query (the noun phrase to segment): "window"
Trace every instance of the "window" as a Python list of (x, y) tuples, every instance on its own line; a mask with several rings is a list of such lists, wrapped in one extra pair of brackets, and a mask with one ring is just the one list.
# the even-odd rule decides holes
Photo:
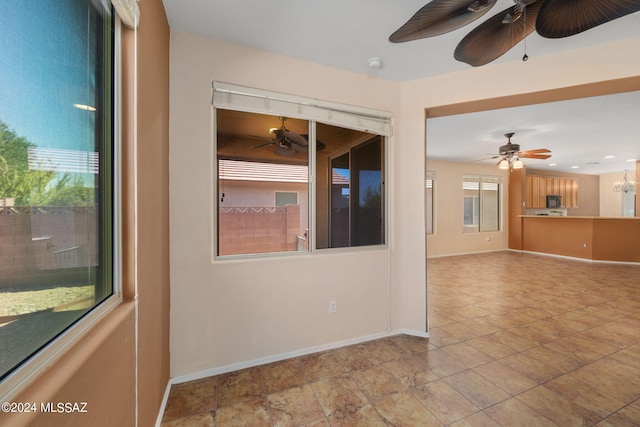
[(297, 192), (281, 192), (275, 191), (275, 206), (298, 205), (298, 196)]
[[(214, 108), (216, 131), (217, 196), (216, 223), (218, 256), (295, 252), (330, 248), (381, 245), (385, 244), (385, 136), (388, 132), (388, 116), (366, 116), (352, 107), (341, 106), (337, 109), (329, 103), (223, 84), (216, 82), (214, 86)], [(370, 125), (380, 130), (371, 132)], [(310, 234), (310, 224), (316, 225)]]
[(501, 179), (498, 177), (464, 176), (463, 181), (463, 229), (464, 233), (494, 231), (499, 231), (500, 227), (500, 195)]
[(1, 395), (11, 392), (21, 367), (30, 364), (29, 370), (38, 369), (37, 358), (50, 349), (49, 344), (113, 294), (113, 131), (112, 127), (113, 25), (111, 13), (100, 1), (60, 0), (55, 2), (0, 2), (0, 77), (0, 245), (0, 363)]
[(434, 234), (434, 191), (436, 174), (435, 172), (427, 171), (427, 176), (425, 190), (425, 200), (426, 222), (425, 226), (426, 230), (426, 234)]

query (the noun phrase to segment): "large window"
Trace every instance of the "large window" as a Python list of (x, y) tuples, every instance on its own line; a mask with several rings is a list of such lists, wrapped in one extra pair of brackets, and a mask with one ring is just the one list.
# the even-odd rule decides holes
[[(218, 92), (214, 89), (216, 136), (217, 193), (216, 204), (217, 256), (223, 256), (306, 251), (320, 249), (377, 245), (385, 244), (385, 131), (377, 132), (359, 128), (358, 124), (369, 124), (373, 119), (353, 113), (309, 106), (308, 100), (303, 106), (293, 100), (282, 101), (283, 95), (271, 95), (266, 102), (262, 95)], [(282, 103), (280, 112), (286, 113), (292, 104), (297, 114), (291, 116), (268, 114), (278, 102)], [(352, 114), (340, 123), (329, 123), (333, 114)], [(328, 111), (324, 121), (315, 120), (316, 116)], [(386, 127), (387, 118), (378, 120)], [(243, 107), (254, 111), (242, 111)]]
[(463, 232), (467, 233), (476, 232), (499, 231), (500, 227), (500, 193), (501, 181), (499, 177), (469, 176), (463, 177)]
[(111, 13), (101, 2), (85, 0), (0, 1), (0, 160), (0, 377), (2, 384), (0, 395), (7, 393), (24, 363), (32, 363), (50, 348), (50, 343), (114, 293), (112, 277), (113, 265), (113, 160), (112, 118), (113, 28)]

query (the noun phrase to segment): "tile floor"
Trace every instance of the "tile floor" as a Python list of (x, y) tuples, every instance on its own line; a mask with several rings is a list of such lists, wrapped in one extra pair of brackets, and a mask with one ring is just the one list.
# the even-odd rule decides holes
[(500, 252), (428, 260), (430, 339), (401, 335), (172, 386), (162, 426), (445, 426), (640, 426), (640, 266), (600, 264), (512, 252)]

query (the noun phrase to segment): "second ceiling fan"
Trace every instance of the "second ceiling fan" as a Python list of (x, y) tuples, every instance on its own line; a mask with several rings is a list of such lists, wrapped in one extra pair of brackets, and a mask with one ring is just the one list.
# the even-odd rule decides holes
[[(515, 5), (504, 10), (482, 23), (463, 38), (454, 51), (455, 59), (473, 66), (484, 65), (500, 57), (535, 30), (544, 38), (562, 38), (571, 36), (629, 14), (640, 11), (640, 0), (515, 0)], [(389, 37), (390, 41), (396, 43), (431, 37), (451, 32), (476, 20), (488, 12), (495, 4), (497, 0), (434, 0), (424, 6), (412, 17)], [(526, 51), (523, 60), (527, 59)]]
[(547, 159), (551, 157), (551, 151), (545, 148), (522, 151), (520, 151), (520, 145), (512, 143), (511, 139), (515, 133), (511, 132), (504, 135), (508, 140), (507, 144), (504, 145), (499, 148), (499, 154), (491, 156), (489, 159), (500, 159), (497, 163), (500, 169), (521, 169), (524, 165), (520, 159), (524, 158), (535, 159)]

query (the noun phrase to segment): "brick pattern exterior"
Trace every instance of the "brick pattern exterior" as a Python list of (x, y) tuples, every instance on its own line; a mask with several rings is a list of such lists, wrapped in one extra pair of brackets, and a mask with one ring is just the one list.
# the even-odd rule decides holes
[(283, 207), (242, 207), (220, 208), (219, 215), (219, 255), (251, 254), (258, 253), (283, 252), (301, 250), (298, 236), (305, 232), (300, 229), (300, 205), (287, 205)]

